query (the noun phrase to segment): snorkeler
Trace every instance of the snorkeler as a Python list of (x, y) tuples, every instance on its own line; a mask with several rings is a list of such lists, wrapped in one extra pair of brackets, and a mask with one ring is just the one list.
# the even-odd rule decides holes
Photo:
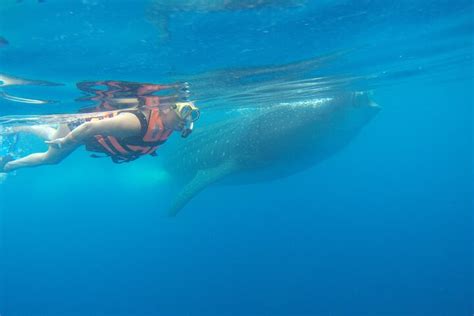
[(24, 132), (31, 133), (45, 140), (49, 147), (48, 151), (41, 153), (34, 153), (25, 157), (15, 160), (9, 155), (0, 158), (0, 172), (6, 173), (22, 168), (56, 164), (60, 162), (80, 146), (85, 145), (87, 150), (104, 154), (110, 157), (115, 163), (119, 163), (132, 161), (144, 155), (154, 155), (159, 146), (165, 142), (173, 131), (181, 131), (182, 137), (187, 137), (192, 131), (194, 123), (199, 117), (199, 109), (191, 102), (176, 102), (160, 104), (160, 106), (152, 107), (145, 104), (135, 104), (138, 99), (123, 99), (122, 103), (134, 103), (133, 107), (122, 110), (97, 113), (93, 117), (76, 121), (71, 124), (60, 124), (57, 129), (47, 126), (21, 126), (13, 129), (13, 133)]

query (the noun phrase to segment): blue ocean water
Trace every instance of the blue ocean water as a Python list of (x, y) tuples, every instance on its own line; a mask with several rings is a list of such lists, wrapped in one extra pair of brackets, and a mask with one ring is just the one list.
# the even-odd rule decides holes
[[(288, 84), (321, 77), (332, 94), (346, 89), (370, 90), (382, 110), (345, 149), (310, 169), (282, 179), (247, 185), (209, 187), (195, 197), (175, 218), (166, 217), (166, 208), (175, 193), (159, 183), (153, 156), (125, 165), (115, 165), (105, 159), (91, 159), (81, 149), (59, 165), (19, 171), (0, 185), (1, 252), (0, 257), (0, 315), (469, 315), (473, 314), (473, 202), (472, 115), (473, 95), (473, 1), (378, 1), (374, 0), (290, 1), (146, 1), (138, 0), (26, 1), (3, 0), (0, 5), (0, 36), (8, 43), (0, 44), (0, 75), (62, 83), (63, 86), (8, 86), (2, 79), (1, 90), (9, 96), (57, 102), (36, 104), (0, 99), (0, 116), (74, 113), (82, 104), (74, 101), (80, 94), (74, 83), (90, 80), (120, 80), (158, 83), (189, 80), (191, 97), (202, 109), (202, 119), (196, 123), (196, 131), (226, 112), (246, 106), (289, 101), (305, 96), (327, 95), (316, 86), (301, 90)], [(21, 144), (25, 152), (44, 148), (38, 139), (24, 138)], [(181, 145), (177, 135), (162, 147), (165, 156)], [(257, 88), (273, 80), (283, 85), (267, 94)], [(257, 76), (282, 67), (270, 79)], [(237, 75), (243, 71), (251, 74), (248, 83)], [(257, 94), (230, 96), (256, 88)]]

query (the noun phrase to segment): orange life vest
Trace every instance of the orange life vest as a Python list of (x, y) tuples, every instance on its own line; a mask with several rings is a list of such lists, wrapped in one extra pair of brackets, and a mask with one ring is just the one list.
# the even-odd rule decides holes
[[(128, 112), (136, 115), (141, 124), (141, 133), (138, 137), (119, 138), (111, 136), (97, 135), (86, 142), (86, 149), (90, 151), (104, 153), (112, 158), (114, 162), (118, 163), (131, 161), (148, 154), (154, 155), (159, 146), (165, 142), (173, 131), (165, 128), (161, 119), (159, 109), (162, 99), (173, 100), (173, 96), (167, 96), (163, 94), (159, 96), (154, 94), (163, 90), (171, 90), (179, 88), (178, 84), (167, 85), (108, 80), (104, 81), (79, 82), (76, 87), (89, 95), (76, 99), (79, 101), (94, 101), (99, 103), (95, 106), (79, 110), (83, 113), (114, 111), (88, 120), (94, 121), (113, 117), (121, 113)], [(139, 104), (139, 108), (131, 109), (129, 104), (121, 104), (114, 101), (121, 98), (136, 98)], [(76, 126), (69, 126), (72, 129)]]
[(137, 116), (141, 124), (141, 132), (139, 136), (123, 138), (111, 136), (97, 135), (86, 142), (86, 149), (90, 151), (104, 153), (112, 158), (115, 163), (119, 163), (133, 161), (141, 156), (149, 154), (154, 155), (159, 146), (165, 142), (173, 131), (165, 128), (159, 113), (159, 108), (146, 108), (140, 109), (135, 109), (108, 113), (104, 115), (90, 119), (91, 121), (111, 118), (125, 112), (131, 113)]

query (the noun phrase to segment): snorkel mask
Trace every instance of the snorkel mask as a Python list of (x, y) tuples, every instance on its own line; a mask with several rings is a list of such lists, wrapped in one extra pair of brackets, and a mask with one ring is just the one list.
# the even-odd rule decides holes
[(191, 134), (193, 130), (194, 126), (194, 122), (198, 120), (200, 116), (200, 109), (195, 106), (193, 102), (177, 102), (172, 106), (173, 110), (177, 113), (178, 117), (186, 123), (182, 129), (181, 135), (184, 139)]

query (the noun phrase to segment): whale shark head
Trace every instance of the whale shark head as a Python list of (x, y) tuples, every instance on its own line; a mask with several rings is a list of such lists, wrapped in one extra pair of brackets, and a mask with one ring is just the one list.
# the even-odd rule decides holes
[(350, 142), (358, 133), (379, 111), (379, 107), (371, 101), (367, 93), (343, 93), (333, 97), (278, 104), (270, 107), (238, 114), (234, 118), (203, 127), (166, 158), (164, 166), (173, 179), (181, 183), (182, 189), (171, 208), (171, 213), (176, 214), (192, 197), (211, 184), (225, 180), (230, 183), (249, 183), (269, 180), (290, 175), (304, 170), (331, 156)]
[(258, 114), (249, 114), (247, 118), (241, 118), (241, 122), (231, 123), (242, 127), (236, 135), (240, 136), (232, 142), (233, 146), (238, 148), (237, 160), (241, 171), (248, 168), (253, 174), (253, 178), (256, 179), (256, 168), (260, 171), (277, 166), (280, 168), (278, 173), (270, 171), (263, 175), (263, 179), (277, 177), (286, 176), (306, 168), (329, 156), (345, 146), (378, 112), (380, 108), (370, 99), (367, 93), (345, 93), (334, 97), (316, 99), (287, 103), (282, 103), (263, 110)]

